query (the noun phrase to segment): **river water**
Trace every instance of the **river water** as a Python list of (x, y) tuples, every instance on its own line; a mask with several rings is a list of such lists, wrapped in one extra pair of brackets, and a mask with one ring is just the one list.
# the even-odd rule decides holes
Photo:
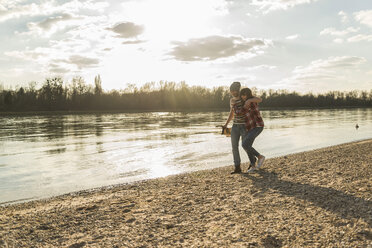
[[(86, 114), (63, 115), (0, 116), (0, 204), (12, 203), (43, 198), (86, 189), (159, 177), (180, 173), (231, 165), (232, 161), (230, 138), (221, 135), (215, 126), (223, 124), (227, 116), (227, 112), (154, 112), (150, 113)], [(364, 139), (372, 138), (372, 109), (339, 109), (337, 110), (281, 110), (261, 111), (265, 122), (265, 129), (255, 141), (254, 147), (268, 158)], [(248, 162), (248, 157), (241, 148), (242, 162)], [(359, 129), (354, 128), (358, 122)]]

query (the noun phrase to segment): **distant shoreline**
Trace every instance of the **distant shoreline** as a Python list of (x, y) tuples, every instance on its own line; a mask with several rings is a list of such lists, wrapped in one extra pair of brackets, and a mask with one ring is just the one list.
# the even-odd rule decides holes
[[(55, 115), (62, 114), (60, 115), (92, 114), (110, 114), (131, 113), (135, 113), (168, 112), (187, 112), (191, 113), (200, 112), (221, 112), (225, 111), (227, 112), (230, 110), (227, 108), (215, 108), (211, 109), (207, 108), (205, 109), (194, 110), (188, 109), (166, 109), (144, 110), (107, 110), (54, 110), (32, 111), (33, 110), (27, 111), (0, 111), (0, 116), (23, 115), (29, 116), (30, 115)], [(277, 110), (325, 110), (330, 109), (328, 110), (341, 109), (371, 109), (372, 106), (368, 107), (364, 106), (344, 106), (340, 107), (319, 107), (315, 108), (311, 107), (262, 107), (259, 108), (264, 111)]]

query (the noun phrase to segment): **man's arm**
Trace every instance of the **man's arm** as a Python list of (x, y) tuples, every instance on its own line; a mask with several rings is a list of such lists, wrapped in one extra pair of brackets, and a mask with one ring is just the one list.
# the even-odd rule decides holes
[(224, 126), (222, 127), (226, 128), (230, 121), (233, 119), (234, 115), (233, 109), (231, 107), (230, 112), (228, 118)]

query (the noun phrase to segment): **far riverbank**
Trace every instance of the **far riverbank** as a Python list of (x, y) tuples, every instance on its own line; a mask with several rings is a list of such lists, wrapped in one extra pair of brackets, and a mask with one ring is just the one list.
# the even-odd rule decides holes
[[(206, 108), (204, 109), (156, 109), (148, 110), (144, 109), (130, 110), (54, 110), (46, 111), (48, 110), (36, 111), (31, 110), (29, 111), (0, 111), (0, 117), (3, 116), (19, 115), (23, 116), (42, 115), (66, 115), (103, 114), (114, 114), (137, 113), (165, 112), (185, 112), (189, 113), (206, 112), (219, 112), (224, 111), (228, 112), (230, 108)], [(319, 107), (315, 108), (311, 107), (260, 107), (260, 110), (270, 111), (271, 110), (275, 111), (308, 110), (331, 110), (354, 109), (371, 109), (372, 106), (368, 107), (352, 106), (345, 106), (341, 107)]]

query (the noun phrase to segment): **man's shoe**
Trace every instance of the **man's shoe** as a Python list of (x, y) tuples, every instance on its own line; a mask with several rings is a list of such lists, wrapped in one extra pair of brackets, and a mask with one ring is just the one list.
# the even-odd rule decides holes
[(257, 165), (257, 169), (258, 168), (262, 167), (265, 160), (265, 156), (260, 155), (262, 156), (258, 159)]
[(240, 167), (238, 168), (236, 167), (234, 171), (230, 173), (233, 174), (238, 174), (242, 172)]

